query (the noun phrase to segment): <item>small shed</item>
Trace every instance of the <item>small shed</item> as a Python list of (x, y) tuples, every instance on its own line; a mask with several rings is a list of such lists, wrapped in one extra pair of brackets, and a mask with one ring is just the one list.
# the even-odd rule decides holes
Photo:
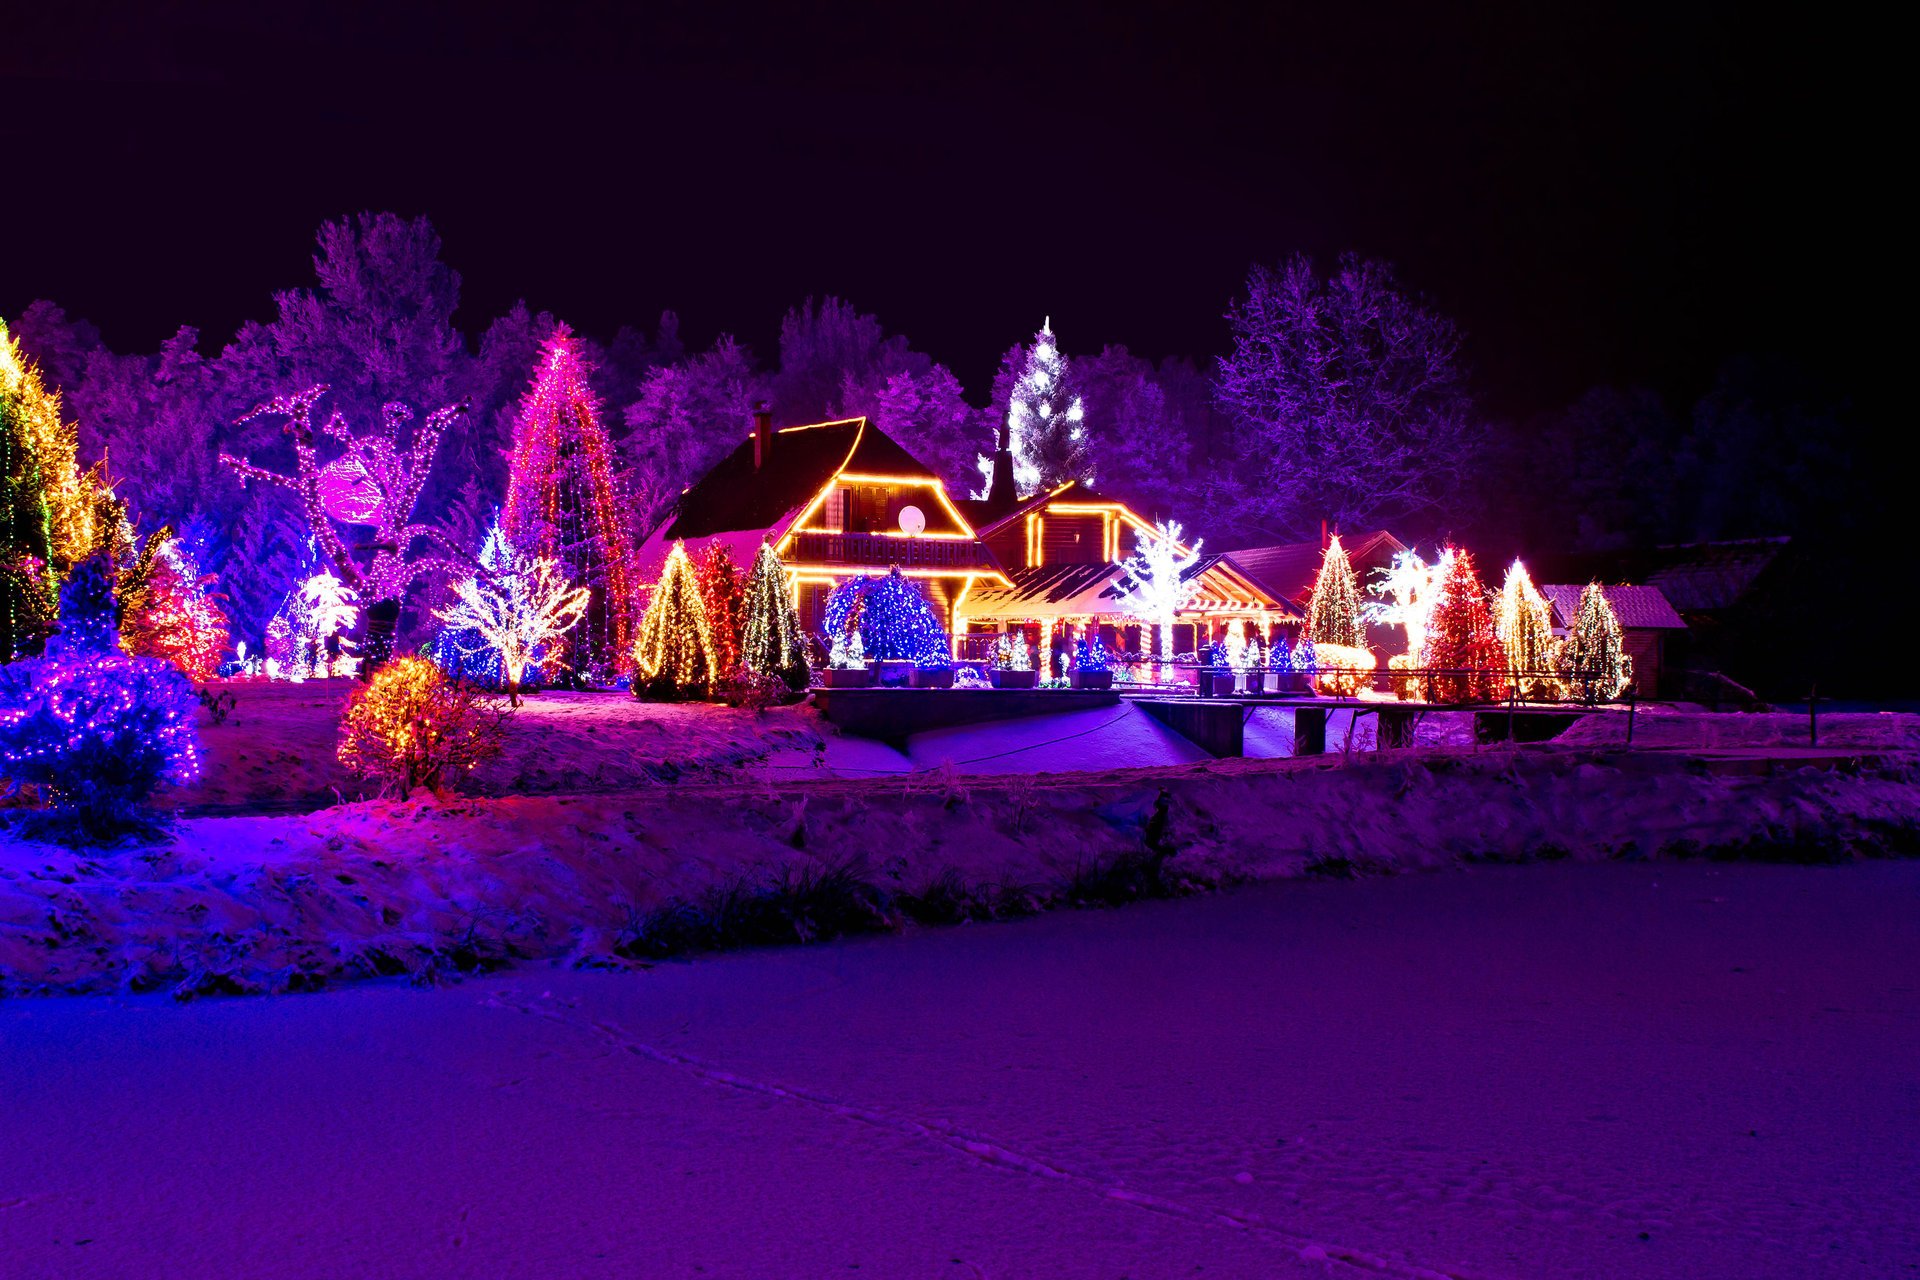
[[(1601, 589), (1622, 628), (1625, 649), (1633, 664), (1633, 691), (1642, 698), (1658, 697), (1665, 668), (1667, 641), (1675, 635), (1684, 635), (1688, 627), (1661, 590), (1653, 585), (1602, 585)], [(1552, 605), (1555, 632), (1564, 634), (1577, 615), (1583, 584), (1547, 584), (1539, 588)]]

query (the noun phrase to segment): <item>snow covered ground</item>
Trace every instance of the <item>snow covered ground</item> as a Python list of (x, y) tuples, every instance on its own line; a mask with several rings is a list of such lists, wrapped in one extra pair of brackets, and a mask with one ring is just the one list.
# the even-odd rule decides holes
[(614, 1277), (1885, 1277), (1920, 1270), (1920, 1128), (1912, 1065), (1920, 1059), (1920, 862), (1884, 861), (1836, 867), (1578, 862), (1348, 881), (1303, 880), (1178, 901), (814, 947), (755, 951), (619, 974), (534, 968), (425, 992), (385, 982), (290, 999), (175, 1003), (161, 996), (1, 1001), (0, 1271), (10, 1279), (153, 1276)]

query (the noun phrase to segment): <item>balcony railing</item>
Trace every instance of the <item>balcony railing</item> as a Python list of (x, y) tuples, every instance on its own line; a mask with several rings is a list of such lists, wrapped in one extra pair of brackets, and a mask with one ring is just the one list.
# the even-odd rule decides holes
[(859, 565), (883, 569), (895, 565), (905, 568), (986, 568), (991, 566), (983, 547), (975, 540), (946, 538), (909, 538), (863, 533), (798, 532), (785, 558), (794, 563)]

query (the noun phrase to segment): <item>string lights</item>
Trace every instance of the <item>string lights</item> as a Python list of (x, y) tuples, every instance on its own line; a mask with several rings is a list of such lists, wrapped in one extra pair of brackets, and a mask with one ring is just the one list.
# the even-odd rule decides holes
[(1443, 557), (1445, 572), (1438, 584), (1428, 619), (1424, 658), (1425, 666), (1435, 673), (1430, 678), (1433, 699), (1444, 702), (1493, 701), (1506, 695), (1507, 653), (1497, 633), (1486, 591), (1477, 574), (1470, 552), (1454, 548), (1450, 557)]
[(725, 544), (714, 540), (705, 549), (696, 568), (696, 578), (712, 639), (718, 671), (731, 678), (741, 665), (746, 603), (745, 584)]
[(1354, 574), (1339, 537), (1335, 535), (1328, 541), (1308, 604), (1306, 632), (1316, 646), (1323, 644), (1358, 649), (1365, 645), (1358, 592)]
[(1508, 569), (1494, 605), (1495, 631), (1503, 645), (1521, 696), (1529, 698), (1555, 698), (1561, 690), (1554, 671), (1551, 603), (1536, 587), (1523, 563), (1517, 557)]
[(402, 656), (383, 666), (368, 684), (354, 690), (343, 718), (337, 756), (341, 763), (360, 776), (378, 780), (404, 798), (420, 785), (441, 792), (457, 777), (501, 753), (509, 711), (489, 702), (475, 686), (447, 677), (433, 661), (419, 656)]
[(742, 661), (746, 669), (759, 675), (782, 678), (796, 694), (807, 687), (810, 677), (803, 635), (784, 567), (770, 543), (761, 542), (745, 588), (744, 623), (742, 631)]
[(1615, 612), (1598, 583), (1590, 583), (1582, 592), (1577, 611), (1563, 650), (1563, 674), (1576, 697), (1587, 703), (1614, 700), (1632, 683), (1632, 661), (1625, 651), (1622, 631)]
[(633, 687), (635, 696), (682, 697), (704, 694), (721, 678), (710, 631), (694, 570), (683, 543), (676, 540), (668, 555), (641, 622), (632, 655), (636, 670)]
[[(433, 615), (447, 625), (463, 655), (472, 658), (481, 650), (497, 656), (511, 706), (518, 706), (521, 686), (528, 670), (540, 668), (553, 644), (579, 622), (588, 607), (590, 594), (585, 587), (572, 587), (565, 579), (556, 560), (534, 556), (512, 545), (497, 523), (482, 546), (479, 573), (454, 584), (455, 604)], [(473, 635), (477, 642), (468, 644), (458, 637)]]
[(1173, 627), (1177, 614), (1199, 594), (1202, 584), (1185, 576), (1200, 560), (1201, 539), (1183, 553), (1180, 541), (1182, 527), (1176, 522), (1159, 522), (1152, 536), (1137, 530), (1135, 551), (1122, 563), (1122, 605), (1157, 629), (1159, 659), (1164, 665), (1173, 662)]
[(164, 528), (151, 536), (136, 563), (123, 570), (118, 594), (123, 618), (123, 646), (128, 654), (170, 661), (190, 678), (202, 682), (215, 678), (229, 641), (226, 615), (209, 589), (215, 575), (203, 575), (183, 541)]

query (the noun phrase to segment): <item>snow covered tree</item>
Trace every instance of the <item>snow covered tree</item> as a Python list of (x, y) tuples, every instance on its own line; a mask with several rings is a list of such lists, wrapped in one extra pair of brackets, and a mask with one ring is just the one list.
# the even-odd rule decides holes
[(534, 556), (514, 546), (497, 525), (490, 532), (479, 556), (480, 572), (455, 584), (455, 604), (434, 614), (456, 634), (469, 633), (480, 643), (463, 649), (470, 657), (478, 646), (497, 655), (511, 705), (517, 708), (521, 686), (528, 670), (540, 667), (552, 646), (578, 622), (588, 606), (589, 591), (568, 584), (554, 559)]
[(1086, 429), (1084, 404), (1076, 389), (1071, 363), (1060, 352), (1048, 319), (1029, 346), (1022, 371), (1010, 392), (1007, 414), (1015, 463), (1015, 481), (1023, 494), (1049, 489), (1069, 480), (1090, 483), (1093, 477), (1093, 457)]
[(745, 618), (742, 639), (742, 660), (745, 667), (758, 675), (781, 677), (793, 692), (803, 691), (811, 678), (804, 640), (785, 569), (771, 545), (763, 540), (746, 583)]
[(1431, 680), (1434, 700), (1448, 702), (1495, 700), (1506, 695), (1507, 654), (1498, 636), (1487, 593), (1476, 572), (1470, 552), (1455, 548), (1437, 587), (1427, 625), (1425, 665), (1436, 673)]
[(35, 370), (24, 362), (4, 323), (0, 321), (0, 663), (36, 651), (54, 625), (57, 610), (48, 488), (39, 441), (59, 426), (57, 400), (46, 393)]
[(578, 340), (564, 324), (545, 343), (532, 383), (522, 399), (516, 424), (507, 498), (500, 526), (515, 545), (558, 562), (568, 580), (588, 587), (592, 597), (587, 612), (566, 637), (562, 659), (578, 678), (603, 680), (625, 662), (632, 632), (631, 612), (637, 580), (624, 496), (615, 474), (613, 454)]
[(1180, 544), (1182, 529), (1177, 522), (1158, 523), (1153, 537), (1137, 532), (1135, 549), (1122, 565), (1122, 605), (1157, 629), (1159, 657), (1164, 664), (1173, 661), (1173, 628), (1178, 612), (1198, 594), (1199, 584), (1184, 575), (1199, 562), (1201, 541), (1196, 539), (1191, 549), (1183, 553)]
[(1216, 389), (1221, 406), (1236, 419), (1255, 481), (1247, 486), (1243, 519), (1275, 534), (1306, 536), (1306, 522), (1327, 519), (1348, 528), (1401, 520), (1438, 508), (1458, 492), (1474, 472), (1480, 444), (1459, 358), (1461, 336), (1455, 325), (1400, 289), (1389, 266), (1347, 255), (1325, 276), (1303, 255), (1276, 269), (1257, 265), (1248, 276), (1246, 295), (1229, 308), (1234, 350), (1218, 361)]
[(1517, 557), (1508, 569), (1495, 605), (1496, 631), (1504, 647), (1522, 695), (1530, 698), (1552, 695), (1556, 682), (1553, 675), (1551, 603), (1535, 586), (1523, 563)]
[(309, 576), (287, 597), (267, 628), (264, 647), (270, 674), (295, 680), (353, 673), (358, 662), (347, 636), (359, 618), (358, 594), (326, 568)]
[(618, 449), (630, 488), (636, 538), (650, 534), (663, 520), (682, 491), (734, 447), (745, 435), (754, 404), (764, 396), (766, 382), (754, 372), (750, 352), (725, 334), (709, 351), (651, 371), (643, 380), (638, 398), (623, 411), (627, 430)]
[(1125, 495), (1136, 510), (1161, 514), (1177, 506), (1189, 495), (1192, 463), (1195, 457), (1194, 412), (1206, 410), (1204, 398), (1194, 404), (1180, 394), (1188, 380), (1204, 391), (1204, 382), (1184, 367), (1164, 382), (1150, 361), (1131, 354), (1125, 346), (1111, 345), (1096, 356), (1076, 358), (1073, 369), (1084, 400), (1086, 428), (1097, 444), (1099, 483), (1103, 490)]
[(1632, 660), (1625, 651), (1623, 635), (1616, 614), (1598, 583), (1590, 583), (1582, 592), (1575, 617), (1562, 651), (1562, 675), (1577, 698), (1588, 704), (1616, 699), (1632, 683)]
[(741, 664), (742, 642), (746, 609), (746, 593), (745, 584), (724, 543), (715, 540), (706, 547), (696, 568), (696, 577), (706, 614), (718, 671), (730, 679)]
[(640, 625), (632, 656), (636, 670), (632, 686), (636, 697), (672, 698), (704, 695), (721, 677), (694, 568), (682, 542), (676, 542), (667, 556)]
[(163, 528), (149, 537), (138, 558), (120, 570), (117, 594), (122, 621), (122, 646), (129, 655), (170, 661), (191, 679), (202, 682), (215, 678), (229, 642), (227, 617), (209, 588), (216, 578), (201, 573), (192, 553), (170, 529)]
[(1352, 648), (1365, 648), (1365, 637), (1355, 576), (1339, 538), (1337, 534), (1328, 541), (1308, 605), (1306, 633), (1318, 645), (1337, 645)]
[(975, 462), (988, 436), (981, 428), (978, 411), (967, 403), (959, 380), (942, 365), (931, 363), (922, 371), (904, 369), (887, 374), (879, 383), (862, 387), (849, 380), (843, 386), (843, 398), (942, 479), (952, 489), (964, 495), (975, 481)]

